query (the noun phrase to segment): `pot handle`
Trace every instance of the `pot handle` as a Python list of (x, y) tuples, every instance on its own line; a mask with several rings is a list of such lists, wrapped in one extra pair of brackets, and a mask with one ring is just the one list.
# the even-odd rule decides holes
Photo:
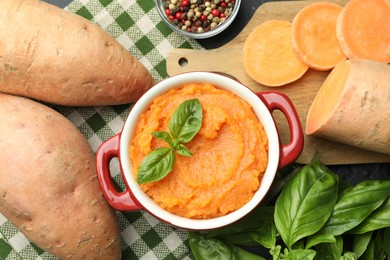
[(132, 199), (130, 191), (127, 188), (124, 192), (119, 192), (114, 185), (111, 175), (109, 165), (111, 160), (116, 157), (119, 157), (119, 148), (120, 134), (117, 134), (101, 144), (96, 154), (96, 158), (97, 172), (98, 177), (101, 188), (106, 199), (113, 208), (120, 211), (134, 211), (143, 209), (138, 205), (136, 201)]
[(290, 133), (290, 139), (289, 143), (281, 145), (280, 156), (278, 168), (282, 168), (288, 165), (293, 162), (298, 158), (302, 151), (304, 143), (304, 136), (300, 120), (296, 110), (290, 99), (286, 95), (282, 93), (274, 92), (258, 92), (257, 95), (264, 103), (267, 106), (271, 113), (276, 109), (281, 111), (285, 116), (288, 122)]

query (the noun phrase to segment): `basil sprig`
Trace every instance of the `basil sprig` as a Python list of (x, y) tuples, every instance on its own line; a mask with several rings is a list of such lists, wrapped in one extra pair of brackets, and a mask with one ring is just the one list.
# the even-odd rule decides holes
[(253, 247), (262, 254), (267, 251), (273, 260), (290, 260), (299, 259), (308, 260), (337, 259), (341, 260), (374, 259), (390, 259), (390, 180), (365, 180), (355, 184), (349, 184), (343, 181), (314, 155), (312, 162), (300, 168), (285, 184), (275, 202), (268, 206), (259, 206), (239, 222), (204, 234), (193, 232), (189, 234), (189, 242), (192, 253), (196, 260), (207, 259), (266, 260), (262, 256), (239, 253), (235, 250), (236, 246)]
[(192, 154), (184, 144), (190, 142), (198, 132), (201, 127), (203, 118), (201, 102), (197, 99), (191, 99), (183, 102), (174, 112), (169, 122), (169, 129), (170, 133), (163, 131), (152, 132), (152, 135), (156, 138), (164, 141), (168, 143), (170, 147), (161, 147), (154, 150), (144, 158), (138, 171), (137, 177), (137, 181), (139, 184), (161, 180), (163, 178), (173, 169), (176, 157), (175, 152), (180, 155), (185, 156), (192, 156)]

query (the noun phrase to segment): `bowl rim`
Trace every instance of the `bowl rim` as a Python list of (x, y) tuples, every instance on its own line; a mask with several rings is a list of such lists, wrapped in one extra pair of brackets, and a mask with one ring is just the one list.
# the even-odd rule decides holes
[(162, 7), (162, 1), (160, 0), (154, 0), (156, 8), (158, 13), (161, 18), (169, 28), (175, 32), (184, 36), (187, 37), (195, 39), (204, 39), (212, 37), (220, 33), (229, 27), (230, 25), (235, 19), (239, 11), (241, 3), (241, 0), (235, 0), (235, 4), (232, 11), (231, 15), (227, 18), (225, 22), (224, 22), (216, 28), (207, 32), (197, 33), (192, 33), (185, 31), (182, 30), (173, 25), (169, 20), (166, 15)]
[[(177, 227), (194, 230), (208, 230), (222, 227), (237, 221), (252, 211), (263, 199), (269, 190), (277, 172), (280, 152), (280, 147), (279, 136), (272, 116), (270, 111), (257, 95), (251, 90), (239, 82), (226, 76), (210, 72), (187, 72), (170, 77), (158, 83), (144, 94), (135, 104), (131, 110), (126, 120), (121, 133), (120, 140), (120, 151), (119, 158), (123, 176), (127, 186), (132, 194), (143, 208), (145, 210), (165, 222)], [(269, 147), (267, 167), (260, 183), (260, 187), (249, 202), (239, 209), (220, 217), (205, 219), (190, 219), (176, 215), (160, 207), (144, 192), (136, 181), (131, 171), (132, 165), (129, 156), (129, 150), (130, 144), (139, 115), (145, 111), (149, 106), (154, 98), (166, 92), (172, 88), (178, 88), (185, 83), (192, 83), (195, 82), (205, 82), (210, 83), (218, 87), (232, 92), (238, 96), (244, 99), (249, 103), (263, 125), (267, 135)]]

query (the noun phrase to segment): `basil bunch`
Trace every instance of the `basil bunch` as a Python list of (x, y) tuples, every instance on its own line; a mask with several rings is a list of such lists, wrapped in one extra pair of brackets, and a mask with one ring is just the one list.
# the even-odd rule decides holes
[(163, 178), (173, 169), (175, 161), (175, 153), (185, 156), (192, 156), (192, 153), (188, 150), (184, 144), (190, 142), (198, 132), (201, 127), (203, 116), (201, 102), (197, 99), (191, 99), (185, 101), (181, 104), (178, 107), (174, 112), (169, 122), (169, 133), (165, 131), (152, 132), (153, 136), (168, 143), (170, 147), (163, 147), (157, 148), (145, 157), (140, 166), (137, 176), (137, 181), (139, 184), (161, 180)]
[(390, 181), (366, 180), (354, 186), (349, 185), (342, 181), (315, 157), (311, 163), (303, 167), (292, 177), (287, 181), (276, 201), (274, 206), (258, 207), (249, 215), (239, 222), (227, 227), (212, 231), (205, 235), (191, 233), (189, 241), (192, 252), (196, 259), (266, 259), (254, 253), (244, 258), (239, 257), (244, 253), (237, 254), (235, 247), (240, 246), (240, 250), (251, 249), (253, 245), (267, 250), (270, 257), (275, 260), (284, 259), (390, 259)]

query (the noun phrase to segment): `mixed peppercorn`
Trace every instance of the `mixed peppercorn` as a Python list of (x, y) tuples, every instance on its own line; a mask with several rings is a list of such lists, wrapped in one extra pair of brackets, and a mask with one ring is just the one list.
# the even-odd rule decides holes
[(163, 0), (165, 12), (170, 21), (181, 30), (196, 33), (206, 32), (217, 28), (221, 24), (231, 15), (236, 0)]

